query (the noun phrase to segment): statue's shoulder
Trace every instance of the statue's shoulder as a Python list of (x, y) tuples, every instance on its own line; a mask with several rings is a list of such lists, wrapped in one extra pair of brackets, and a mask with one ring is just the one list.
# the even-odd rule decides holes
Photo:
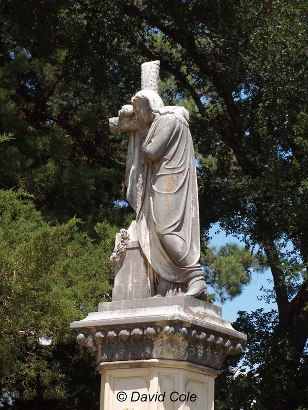
[(153, 124), (153, 125), (157, 132), (163, 131), (164, 132), (169, 132), (166, 130), (171, 130), (178, 126), (178, 119), (176, 114), (172, 112), (163, 112), (158, 115), (155, 120)]
[(170, 112), (164, 111), (160, 113), (158, 117), (159, 117), (160, 120), (165, 122), (174, 120), (176, 118), (176, 114), (174, 112)]
[(181, 106), (167, 106), (162, 110), (160, 112), (160, 116), (164, 117), (166, 122), (167, 121), (179, 121), (186, 125), (187, 126), (189, 126), (189, 113), (187, 109)]
[(171, 113), (184, 118), (188, 123), (189, 121), (189, 113), (187, 109), (185, 107), (181, 106), (167, 106), (163, 108), (166, 113)]

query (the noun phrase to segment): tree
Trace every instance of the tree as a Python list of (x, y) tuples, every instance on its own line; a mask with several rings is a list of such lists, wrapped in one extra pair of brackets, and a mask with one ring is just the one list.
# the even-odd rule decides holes
[[(268, 369), (267, 363), (269, 355), (273, 355), (277, 361), (281, 359), (272, 349), (273, 345), (273, 340), (276, 336), (276, 329), (278, 322), (278, 316), (276, 311), (264, 312), (262, 308), (249, 314), (246, 312), (240, 312), (237, 321), (232, 325), (237, 329), (247, 334), (248, 338), (247, 343), (241, 356), (229, 356), (225, 362), (223, 367), (221, 376), (217, 380), (216, 387), (216, 394), (217, 398), (215, 406), (218, 410), (225, 410), (240, 409), (247, 410), (252, 408), (256, 410), (266, 408), (262, 397), (264, 392), (262, 382), (264, 378), (268, 379), (274, 374), (277, 369), (280, 372), (289, 372), (290, 369), (280, 364), (278, 368)], [(292, 397), (292, 408), (298, 410), (304, 410), (307, 396), (307, 383), (306, 385), (308, 367), (306, 357), (301, 362), (292, 378), (287, 378), (281, 377), (280, 383), (283, 383), (284, 379), (289, 379), (288, 388)], [(280, 390), (281, 386), (277, 385), (271, 381), (271, 389), (274, 395), (276, 389)], [(286, 355), (290, 354), (287, 345), (284, 345), (280, 352)]]
[[(7, 409), (11, 400), (14, 404), (13, 408), (55, 408), (87, 408), (87, 399), (92, 399), (96, 392), (92, 391), (94, 372), (88, 370), (92, 360), (77, 347), (75, 338), (69, 328), (69, 323), (96, 309), (97, 301), (108, 298), (111, 290), (111, 270), (108, 262), (114, 239), (115, 230), (106, 221), (96, 225), (96, 239), (92, 238), (78, 227), (78, 220), (72, 219), (66, 223), (53, 225), (46, 222), (40, 213), (36, 211), (29, 197), (25, 193), (0, 190), (0, 228), (1, 248), (0, 253), (1, 297), (0, 314), (2, 327), (0, 347), (1, 351), (0, 374), (2, 397), (7, 397)], [(71, 384), (77, 384), (76, 373), (81, 373), (89, 371), (89, 385), (85, 380), (78, 390), (71, 389)]]
[[(88, 30), (79, 30), (83, 23), (73, 5), (66, 11), (58, 2), (46, 3), (48, 11), (42, 9), (38, 2), (29, 3), (29, 8), (14, 2), (1, 2), (0, 80), (0, 233), (1, 252), (0, 259), (1, 290), (0, 318), (2, 323), (0, 373), (0, 406), (11, 409), (82, 409), (98, 405), (99, 396), (98, 378), (94, 370), (95, 365), (87, 353), (76, 344), (75, 335), (69, 330), (69, 323), (96, 309), (99, 300), (109, 300), (113, 273), (108, 262), (113, 246), (115, 233), (120, 227), (129, 225), (129, 210), (115, 207), (114, 201), (122, 198), (122, 183), (124, 168), (125, 141), (115, 138), (109, 139), (108, 118), (118, 111), (117, 96), (112, 89), (112, 83), (117, 83), (110, 59), (105, 63), (92, 59), (97, 50), (89, 50), (89, 56), (83, 60), (79, 53), (84, 47)], [(96, 72), (99, 63), (102, 69), (99, 76), (91, 78), (91, 72)], [(60, 33), (55, 29), (58, 23), (69, 30)], [(108, 92), (104, 92), (104, 83), (109, 83)], [(113, 101), (109, 98), (108, 93), (116, 95)], [(122, 95), (130, 90), (123, 88)], [(48, 33), (43, 26), (51, 28)]]
[[(273, 2), (213, 1), (176, 1), (165, 3), (149, 1), (125, 2), (124, 9), (136, 22), (143, 23), (138, 44), (144, 55), (161, 59), (164, 68), (173, 74), (180, 87), (191, 95), (199, 111), (199, 126), (206, 130), (207, 141), (199, 131), (197, 143), (200, 155), (201, 206), (205, 211), (202, 220), (204, 230), (216, 220), (229, 232), (244, 236), (248, 246), (253, 247), (258, 246), (272, 272), (279, 318), (266, 366), (277, 369), (277, 389), (272, 390), (266, 376), (262, 380), (261, 387), (263, 394), (260, 399), (264, 408), (277, 409), (293, 409), (293, 392), (284, 387), (296, 372), (304, 356), (308, 332), (307, 219), (307, 179), (307, 132), (305, 55), (307, 23), (304, 16), (307, 12), (307, 3), (302, 1), (287, 2), (283, 0)], [(278, 376), (278, 369), (289, 369)], [(289, 355), (283, 355), (286, 348)]]
[[(1, 47), (0, 133), (13, 133), (14, 140), (5, 142), (10, 148), (0, 153), (1, 163), (10, 164), (9, 169), (2, 169), (1, 187), (6, 188), (22, 186), (35, 196), (36, 205), (52, 220), (66, 221), (75, 214), (87, 220), (87, 229), (92, 229), (100, 215), (102, 204), (106, 211), (112, 210), (114, 200), (121, 198), (121, 179), (125, 146), (122, 140), (109, 138), (106, 120), (139, 89), (139, 63), (146, 58), (161, 59), (165, 98), (175, 102), (184, 101), (192, 108), (192, 127), (198, 153), (201, 219), (204, 237), (210, 225), (217, 221), (230, 233), (244, 236), (248, 248), (256, 250), (272, 271), (275, 297), (278, 307), (278, 319), (264, 366), (267, 370), (260, 382), (260, 405), (268, 409), (291, 409), (294, 391), (283, 387), (290, 381), (305, 358), (305, 346), (308, 331), (307, 286), (308, 221), (307, 206), (307, 134), (305, 54), (307, 33), (307, 4), (303, 0), (249, 1), (177, 0), (164, 2), (142, 0), (93, 2), (86, 0), (44, 1), (44, 7), (36, 0), (32, 0), (22, 5), (15, 0), (1, 2)], [(277, 389), (272, 390), (266, 376), (274, 364), (289, 370), (275, 375)], [(96, 195), (101, 184), (105, 194), (104, 201)]]

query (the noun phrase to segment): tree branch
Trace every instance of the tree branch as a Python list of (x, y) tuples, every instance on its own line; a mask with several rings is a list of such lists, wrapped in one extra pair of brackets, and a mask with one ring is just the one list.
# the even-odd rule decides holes
[[(302, 284), (298, 292), (294, 297), (291, 302), (292, 309), (294, 313), (295, 316), (299, 315), (302, 311), (303, 312), (304, 308), (307, 308), (306, 310), (306, 314), (307, 318), (308, 319), (308, 280), (305, 280)], [(307, 321), (307, 325), (308, 324), (308, 320)]]
[[(172, 7), (166, 8), (171, 13), (170, 18), (176, 21), (176, 25), (181, 29), (175, 29), (163, 23), (162, 19), (158, 17), (144, 8), (140, 8), (135, 5), (125, 3), (123, 6), (126, 13), (135, 18), (138, 18), (147, 22), (157, 28), (186, 50), (187, 55), (196, 65), (199, 69), (201, 74), (210, 80), (216, 89), (218, 94), (224, 101), (230, 120), (231, 129), (233, 129), (232, 138), (228, 135), (223, 135), (223, 140), (232, 150), (245, 174), (255, 177), (257, 173), (254, 162), (247, 157), (247, 150), (243, 145), (243, 129), (240, 114), (232, 95), (231, 91), (227, 90), (223, 82), (223, 78), (215, 67), (214, 61), (212, 61), (212, 67), (209, 66), (208, 61), (209, 56), (200, 51), (196, 44), (195, 37), (186, 26), (185, 21), (180, 17), (180, 13), (176, 13)], [(198, 101), (196, 92), (186, 84), (185, 88), (190, 92), (199, 109), (201, 114), (205, 116), (206, 112), (205, 107), (201, 108), (201, 104)], [(182, 83), (181, 73), (175, 69), (169, 70), (170, 64), (168, 70)], [(161, 54), (154, 57), (162, 60)]]
[(206, 116), (206, 109), (204, 105), (201, 101), (201, 99), (199, 95), (196, 91), (194, 87), (190, 84), (186, 76), (179, 71), (181, 70), (179, 70), (174, 67), (170, 63), (163, 59), (161, 59), (161, 64), (163, 68), (164, 68), (172, 74), (176, 79), (189, 93), (193, 99), (198, 109), (198, 110), (202, 116)]
[(41, 111), (36, 111), (33, 113), (28, 109), (24, 108), (20, 108), (25, 114), (27, 119), (34, 115), (43, 120), (47, 121), (51, 121), (59, 125), (70, 135), (86, 157), (90, 163), (96, 162), (100, 164), (99, 158), (95, 158), (95, 156), (86, 141), (83, 141), (81, 133), (76, 126), (73, 126), (63, 119), (45, 112)]
[(286, 328), (289, 324), (290, 310), (290, 303), (288, 299), (288, 295), (286, 286), (284, 278), (284, 272), (279, 268), (280, 262), (280, 258), (273, 239), (267, 239), (263, 245), (268, 262), (271, 269), (272, 274), (274, 283), (274, 288), (276, 296), (276, 300), (278, 308), (279, 319), (279, 323), (282, 328)]

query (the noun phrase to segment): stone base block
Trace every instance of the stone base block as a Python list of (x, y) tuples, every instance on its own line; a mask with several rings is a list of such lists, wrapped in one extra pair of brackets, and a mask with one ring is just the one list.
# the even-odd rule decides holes
[(112, 300), (115, 301), (132, 300), (150, 298), (154, 294), (153, 285), (151, 280), (152, 276), (149, 274), (150, 268), (148, 263), (142, 255), (141, 250), (137, 241), (129, 241), (126, 245), (126, 252), (123, 260), (121, 260), (116, 269), (116, 273), (113, 290), (112, 291)]
[(110, 260), (114, 267), (116, 275), (112, 292), (112, 301), (135, 300), (149, 298), (155, 295), (155, 275), (153, 270), (149, 263), (143, 254), (137, 239), (136, 225), (136, 221), (133, 220), (128, 230), (122, 229), (116, 234), (115, 248), (111, 256)]
[(239, 353), (242, 347), (241, 342), (245, 340), (245, 335), (234, 330), (229, 322), (222, 319), (220, 309), (208, 303), (185, 296), (153, 298), (139, 300), (105, 303), (99, 304), (99, 311), (90, 313), (85, 319), (72, 323), (71, 327), (78, 332), (77, 340), (95, 354), (97, 363), (137, 360), (155, 359), (178, 360), (186, 361), (213, 368), (220, 369), (226, 355)]
[(103, 363), (96, 368), (101, 373), (101, 401), (100, 410), (186, 410), (190, 409), (199, 410), (214, 410), (214, 380), (220, 371), (183, 361), (151, 359), (153, 360), (122, 361), (109, 363)]

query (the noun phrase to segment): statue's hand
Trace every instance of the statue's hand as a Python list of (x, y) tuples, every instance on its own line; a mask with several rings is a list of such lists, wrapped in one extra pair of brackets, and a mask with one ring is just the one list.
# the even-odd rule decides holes
[(137, 121), (135, 116), (121, 116), (117, 117), (114, 117), (109, 119), (109, 125), (111, 133), (115, 133), (114, 134), (118, 133), (129, 132), (133, 132), (138, 130), (138, 126)]
[(142, 163), (143, 161), (143, 164), (153, 164), (153, 160), (149, 159), (144, 152)]
[(111, 133), (118, 133), (122, 131), (120, 131), (119, 122), (119, 117), (112, 117), (114, 118), (109, 118), (109, 125)]
[(119, 110), (118, 115), (121, 118), (126, 117), (130, 117), (135, 115), (133, 108), (133, 106), (129, 104), (128, 104), (126, 105), (125, 105)]

